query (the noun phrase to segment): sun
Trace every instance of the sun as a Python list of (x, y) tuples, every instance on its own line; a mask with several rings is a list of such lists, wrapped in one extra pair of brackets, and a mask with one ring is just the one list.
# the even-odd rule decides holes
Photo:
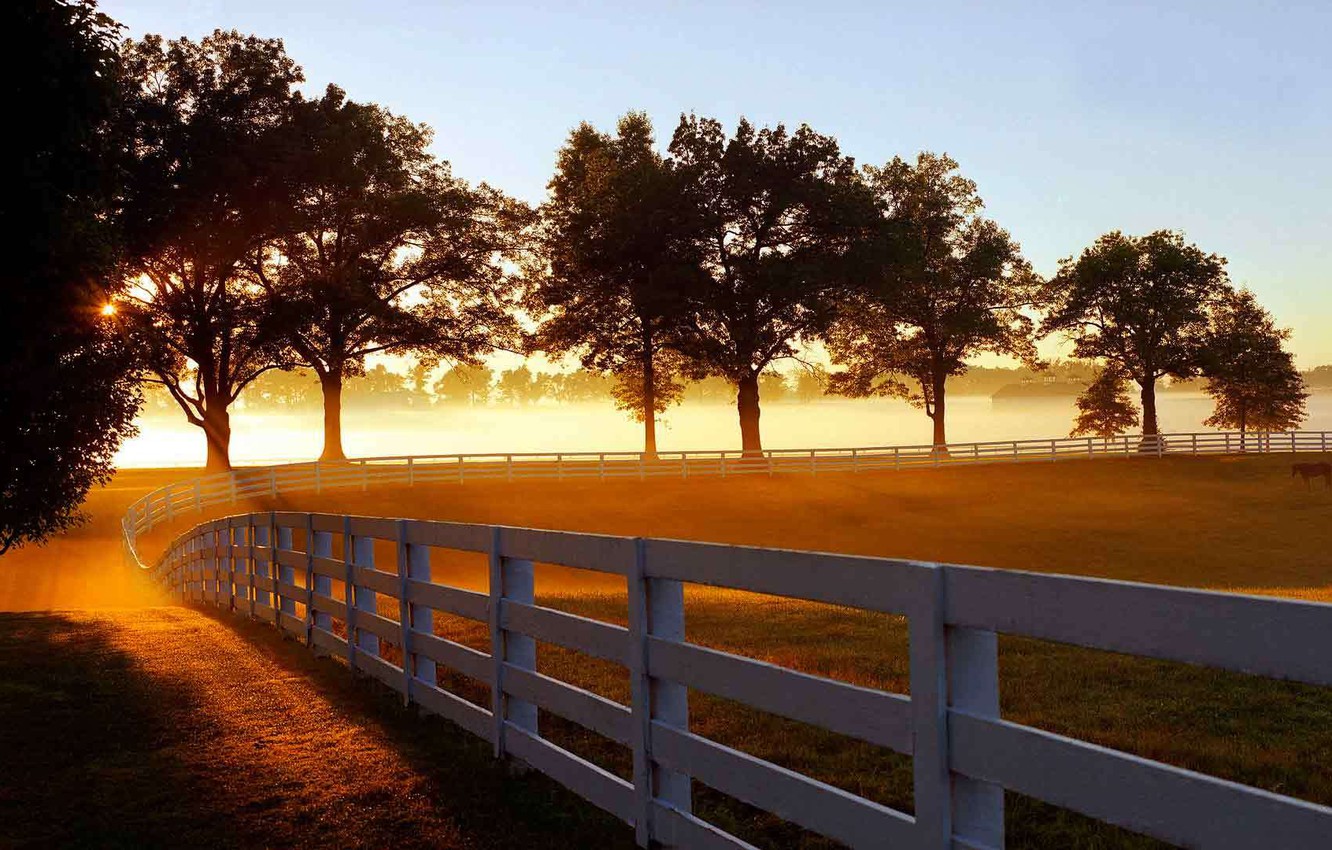
[(108, 302), (101, 307), (100, 311), (101, 315), (109, 317), (115, 315), (117, 311), (116, 306), (112, 303)]

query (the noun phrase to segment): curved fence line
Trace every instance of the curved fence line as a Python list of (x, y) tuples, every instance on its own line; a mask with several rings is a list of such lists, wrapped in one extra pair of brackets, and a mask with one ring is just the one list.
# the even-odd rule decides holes
[(992, 441), (950, 444), (944, 452), (929, 444), (918, 445), (807, 449), (774, 449), (751, 455), (738, 450), (659, 452), (654, 459), (639, 452), (490, 453), (367, 457), (338, 462), (320, 461), (238, 469), (163, 486), (131, 504), (122, 522), (125, 551), (130, 562), (143, 566), (135, 545), (136, 537), (180, 516), (220, 504), (235, 504), (244, 499), (340, 488), (368, 489), (374, 485), (413, 485), (420, 483), (545, 479), (685, 478), (703, 476), (810, 474), (932, 467), (964, 464), (1042, 462), (1087, 458), (1282, 452), (1327, 452), (1331, 431), (1294, 431), (1275, 433), (1217, 432)]
[[(1005, 720), (1001, 715), (997, 633), (1332, 687), (1332, 605), (1077, 577), (876, 558), (456, 523), (265, 511), (202, 523), (174, 541), (153, 573), (181, 601), (213, 605), (272, 624), (319, 652), (333, 656), (493, 745), (494, 756), (518, 758), (633, 827), (639, 847), (754, 849), (691, 810), (694, 780), (849, 847), (998, 850), (1004, 841), (1004, 791), (1009, 790), (1180, 846), (1243, 848), (1317, 848), (1332, 834), (1332, 808)], [(909, 694), (892, 693), (700, 646), (687, 640), (685, 582), (905, 616), (909, 651)], [(724, 745), (690, 729), (689, 690), (700, 691), (911, 756), (914, 811), (909, 814)], [(625, 627), (536, 604), (533, 563), (551, 563), (625, 577), (628, 593)], [(630, 672), (631, 700), (618, 703), (537, 670), (537, 640), (624, 665)], [(560, 716), (632, 750), (632, 780), (623, 779), (543, 736), (539, 710)], [(435, 582), (430, 563), (434, 549), (480, 553), (490, 560), (486, 592)], [(488, 652), (435, 634), (435, 611), (489, 625)], [(489, 703), (476, 704), (441, 686), (440, 672), (460, 674), (490, 689)]]

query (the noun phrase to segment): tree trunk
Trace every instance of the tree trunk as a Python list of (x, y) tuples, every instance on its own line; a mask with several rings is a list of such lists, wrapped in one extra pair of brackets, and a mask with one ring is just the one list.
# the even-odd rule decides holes
[(643, 395), (644, 448), (643, 460), (657, 460), (657, 446), (655, 422), (655, 371), (653, 343), (651, 326), (645, 322), (643, 326), (642, 339), (643, 352), (642, 367), (644, 384)]
[(944, 455), (948, 454), (946, 432), (946, 378), (935, 377), (933, 381), (933, 411), (931, 415), (933, 426), (933, 454)]
[(341, 401), (343, 380), (340, 369), (334, 369), (320, 376), (323, 404), (324, 443), (320, 461), (341, 461), (347, 459), (342, 444), (341, 417)]
[(211, 473), (230, 471), (229, 446), (231, 431), (226, 403), (219, 400), (206, 400), (202, 427), (205, 434), (207, 447), (206, 470)]
[(760, 427), (760, 412), (758, 378), (758, 374), (751, 374), (740, 380), (737, 385), (737, 406), (741, 433), (743, 454), (747, 457), (762, 457), (762, 449)]
[(1156, 404), (1155, 379), (1151, 378), (1141, 383), (1141, 403), (1143, 411), (1143, 435), (1154, 437), (1158, 434), (1158, 425)]

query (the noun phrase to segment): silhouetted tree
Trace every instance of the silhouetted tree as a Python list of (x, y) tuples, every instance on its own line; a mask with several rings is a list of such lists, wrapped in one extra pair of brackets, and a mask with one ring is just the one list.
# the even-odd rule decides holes
[(543, 388), (539, 377), (532, 372), (528, 366), (523, 365), (516, 368), (503, 371), (499, 376), (495, 385), (495, 393), (503, 401), (514, 404), (533, 404), (541, 398)]
[(293, 188), (293, 204), (283, 234), (254, 253), (249, 269), (270, 297), (275, 322), (302, 363), (318, 374), (324, 398), (324, 442), (321, 459), (342, 460), (341, 402), (344, 379), (363, 373), (366, 356), (379, 352), (415, 352), (431, 366), (440, 357), (466, 362), (497, 345), (514, 347), (517, 328), (509, 308), (510, 279), (504, 262), (515, 257), (532, 214), (527, 207), (484, 185), (474, 189), (452, 176), (447, 165), (430, 155), (431, 131), (375, 106), (348, 101), (341, 90), (331, 85), (321, 99), (298, 105), (291, 123), (287, 179)]
[(1021, 310), (1032, 305), (1038, 294), (1038, 282), (1018, 245), (1004, 229), (979, 214), (983, 206), (974, 182), (963, 177), (951, 157), (924, 152), (912, 163), (897, 157), (882, 168), (866, 168), (866, 178), (884, 207), (877, 258), (882, 267), (860, 290), (847, 298), (826, 340), (833, 363), (846, 368), (830, 377), (831, 391), (852, 396), (898, 396), (923, 409), (933, 422), (933, 444), (940, 452), (946, 448), (946, 380), (967, 372), (967, 358), (983, 353), (1008, 354), (1029, 362), (1034, 360), (1033, 323)]
[(113, 457), (122, 440), (134, 433), (132, 422), (139, 405), (134, 353), (118, 341), (110, 326), (114, 318), (100, 315), (120, 245), (114, 214), (122, 190), (121, 153), (123, 149), (115, 118), (124, 100), (117, 51), (118, 25), (88, 2), (28, 1), (4, 5), (0, 18), (14, 72), (7, 81), (7, 105), (16, 123), (7, 137), (9, 177), (0, 214), (6, 250), (0, 301), (0, 553), (25, 543), (39, 543), (84, 519), (78, 508), (92, 485), (106, 483), (114, 472)]
[(1213, 427), (1238, 429), (1242, 434), (1248, 430), (1283, 431), (1297, 427), (1305, 418), (1307, 393), (1303, 380), (1284, 344), (1290, 335), (1290, 330), (1277, 327), (1271, 315), (1259, 305), (1252, 291), (1242, 289), (1225, 295), (1213, 311), (1211, 328), (1205, 340), (1201, 370), (1206, 380), (1205, 390), (1215, 401), (1215, 410), (1203, 423)]
[(528, 299), (532, 311), (545, 316), (533, 342), (533, 349), (556, 353), (577, 352), (584, 367), (614, 374), (621, 385), (633, 375), (643, 382), (639, 390), (618, 393), (617, 404), (636, 399), (642, 406), (634, 417), (644, 425), (644, 455), (652, 458), (656, 452), (655, 414), (664, 410), (656, 389), (670, 384), (656, 380), (657, 361), (677, 337), (686, 292), (699, 274), (690, 232), (696, 224), (677, 175), (656, 151), (651, 121), (644, 114), (631, 112), (619, 119), (614, 137), (584, 123), (574, 130), (559, 154), (556, 173), (549, 184), (550, 198), (543, 208), (545, 267)]
[(795, 355), (801, 342), (821, 335), (832, 319), (834, 303), (853, 277), (857, 253), (877, 215), (873, 198), (858, 175), (852, 159), (841, 155), (836, 141), (803, 125), (790, 134), (783, 126), (758, 130), (742, 119), (729, 141), (718, 121), (685, 115), (676, 130), (669, 150), (689, 189), (692, 206), (703, 219), (697, 246), (707, 281), (694, 299), (692, 315), (694, 326), (687, 348), (695, 373), (721, 376), (736, 386), (742, 448), (749, 455), (761, 453), (759, 375), (775, 360)]
[(1180, 233), (1162, 230), (1137, 238), (1116, 231), (1103, 236), (1077, 258), (1062, 259), (1059, 272), (1050, 282), (1046, 296), (1052, 307), (1043, 325), (1044, 332), (1065, 331), (1074, 343), (1074, 355), (1118, 364), (1140, 388), (1144, 435), (1157, 435), (1156, 380), (1167, 375), (1185, 379), (1197, 373), (1208, 326), (1208, 308), (1230, 290), (1224, 259), (1185, 243)]
[(1129, 398), (1127, 377), (1118, 364), (1112, 364), (1100, 370), (1092, 381), (1076, 400), (1078, 414), (1070, 437), (1089, 435), (1107, 439), (1137, 428), (1140, 421), (1138, 411)]
[(166, 44), (158, 35), (125, 44), (121, 54), (135, 91), (132, 106), (137, 154), (125, 217), (130, 244), (126, 275), (131, 287), (121, 314), (156, 378), (165, 385), (191, 422), (205, 431), (209, 470), (229, 470), (230, 406), (248, 383), (267, 370), (286, 365), (285, 345), (272, 333), (262, 292), (243, 275), (243, 263), (276, 234), (289, 205), (283, 166), (284, 124), (290, 120), (295, 100), (292, 87), (303, 79), (300, 69), (286, 55), (281, 41), (218, 31), (198, 42), (183, 38)]

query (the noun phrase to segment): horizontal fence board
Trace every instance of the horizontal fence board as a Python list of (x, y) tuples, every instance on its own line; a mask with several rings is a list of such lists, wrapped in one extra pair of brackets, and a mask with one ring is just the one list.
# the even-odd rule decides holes
[(392, 689), (401, 693), (404, 687), (404, 675), (402, 669), (379, 656), (359, 651), (356, 655), (357, 669), (378, 680)]
[(328, 614), (338, 619), (346, 620), (346, 607), (345, 602), (314, 592), (311, 596), (312, 606), (315, 611)]
[(315, 574), (340, 580), (344, 580), (346, 575), (346, 565), (343, 560), (322, 556), (314, 556), (310, 561), (311, 569)]
[(433, 521), (412, 521), (407, 524), (406, 536), (408, 544), (453, 549), (462, 551), (485, 552), (490, 550), (493, 534), (493, 526)]
[(428, 711), (453, 722), (475, 735), (489, 742), (493, 742), (493, 718), (490, 712), (454, 694), (416, 678), (413, 684), (413, 698)]
[(951, 711), (949, 727), (953, 770), (1177, 845), (1235, 850), (1327, 848), (1332, 831), (1332, 809), (1015, 724)]
[(277, 592), (281, 596), (287, 599), (292, 599), (300, 601), (304, 600), (308, 591), (304, 588), (294, 584), (283, 582), (278, 582)]
[(589, 534), (507, 527), (500, 527), (500, 553), (505, 557), (542, 562), (622, 575), (627, 575), (634, 562), (634, 542), (628, 538)]
[(599, 767), (506, 721), (504, 731), (506, 747), (510, 753), (558, 782), (593, 804), (626, 822), (633, 822), (633, 786)]
[(334, 533), (342, 533), (345, 528), (345, 521), (343, 515), (311, 514), (311, 524), (314, 531)]
[(398, 536), (398, 521), (394, 519), (354, 516), (349, 518), (352, 536), (396, 541)]
[(628, 630), (620, 626), (552, 609), (505, 599), (501, 604), (501, 625), (505, 629), (621, 664), (627, 664)]
[(370, 611), (358, 609), (355, 614), (355, 628), (373, 633), (382, 639), (387, 640), (396, 644), (401, 642), (402, 636), (401, 627), (397, 622)]
[(657, 539), (645, 540), (645, 575), (892, 613), (905, 614), (927, 601), (931, 564), (909, 561)]
[(413, 651), (438, 663), (484, 683), (490, 684), (493, 677), (493, 660), (489, 654), (439, 636), (412, 629), (411, 636)]
[(670, 680), (766, 711), (908, 754), (912, 751), (912, 718), (909, 698), (806, 674), (768, 663), (694, 645), (650, 637), (648, 641), (648, 669), (650, 675)]
[(753, 846), (694, 816), (654, 800), (652, 839), (663, 845), (671, 847), (689, 848), (689, 850), (759, 850)]
[(953, 625), (988, 629), (1113, 651), (1198, 664), (1322, 685), (1332, 685), (1332, 605), (1059, 575), (952, 566), (946, 568), (946, 620)]
[[(278, 527), (297, 529), (303, 529), (305, 525), (307, 515), (303, 513), (279, 511), (273, 514), (273, 521)], [(268, 483), (266, 477), (264, 483)]]
[(338, 656), (345, 654), (346, 648), (346, 641), (333, 633), (318, 627), (311, 627), (311, 643), (315, 646)]
[(690, 775), (716, 790), (773, 813), (787, 820), (852, 847), (909, 846), (915, 842), (914, 818), (850, 793), (688, 732), (654, 721), (651, 725), (651, 749), (654, 759), (669, 768)]
[(353, 582), (358, 586), (370, 589), (378, 593), (395, 599), (399, 596), (401, 584), (401, 578), (394, 574), (378, 570), (371, 567), (359, 566), (354, 568)]
[(560, 680), (505, 663), (502, 674), (504, 691), (587, 728), (620, 744), (630, 746), (632, 733), (632, 715), (628, 707)]
[(412, 579), (408, 579), (408, 600), (414, 604), (475, 620), (485, 622), (489, 615), (489, 596), (483, 593)]
[(280, 623), (282, 630), (295, 635), (305, 635), (306, 628), (304, 620), (288, 613), (282, 612), (280, 615)]
[(279, 549), (277, 552), (277, 562), (281, 565), (296, 568), (304, 568), (308, 557), (305, 552), (292, 550)]

